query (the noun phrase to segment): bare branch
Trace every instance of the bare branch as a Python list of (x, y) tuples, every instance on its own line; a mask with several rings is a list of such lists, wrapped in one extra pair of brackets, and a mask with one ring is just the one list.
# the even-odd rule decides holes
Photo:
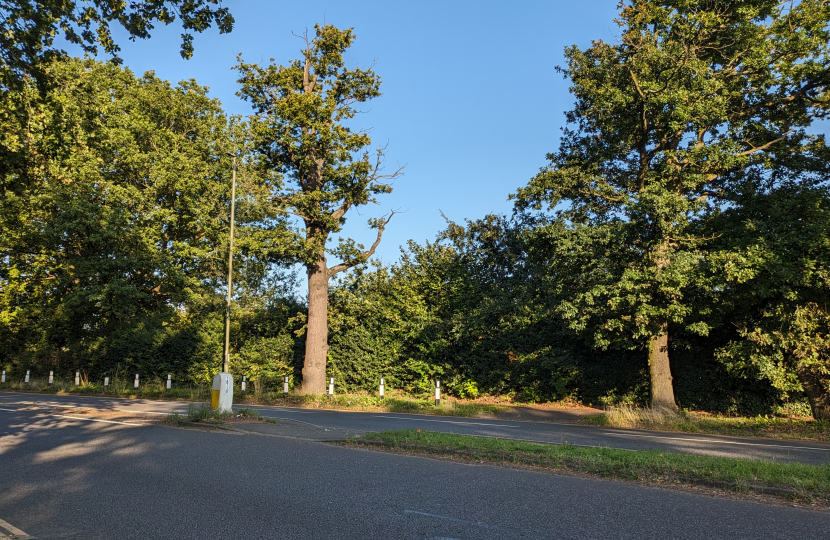
[(793, 132), (795, 130), (788, 130), (782, 134), (782, 136), (767, 143), (759, 147), (752, 147), (751, 149), (737, 154), (737, 156), (744, 156), (768, 149), (769, 147), (778, 142), (782, 141), (786, 139), (786, 135)]
[(376, 239), (369, 249), (361, 254), (361, 259), (354, 259), (350, 261), (345, 261), (328, 269), (328, 277), (331, 277), (340, 272), (346, 270), (364, 262), (372, 256), (375, 252), (382, 239), (382, 236), (386, 226), (392, 218), (397, 212), (393, 211), (386, 217), (381, 219), (377, 229), (378, 230)]

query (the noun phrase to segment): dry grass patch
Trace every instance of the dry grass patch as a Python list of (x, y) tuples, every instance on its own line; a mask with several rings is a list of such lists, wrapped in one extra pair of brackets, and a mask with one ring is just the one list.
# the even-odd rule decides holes
[(728, 417), (697, 412), (683, 411), (674, 412), (666, 409), (655, 409), (648, 407), (621, 406), (609, 410), (602, 414), (579, 419), (580, 424), (607, 427), (713, 434), (737, 436), (748, 436), (772, 438), (830, 441), (830, 421), (816, 421), (811, 418), (797, 417), (784, 418), (767, 416), (747, 417)]

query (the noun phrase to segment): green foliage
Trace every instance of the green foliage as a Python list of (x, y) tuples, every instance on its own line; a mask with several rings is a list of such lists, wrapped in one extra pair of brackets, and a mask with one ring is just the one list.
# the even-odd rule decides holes
[[(225, 283), (230, 163), (225, 151), (244, 152), (245, 123), (226, 118), (217, 101), (207, 97), (207, 90), (188, 80), (175, 87), (149, 73), (140, 78), (112, 64), (74, 60), (49, 65), (55, 88), (40, 95), (32, 85), (3, 94), (6, 127), (0, 148), (10, 156), (27, 147), (27, 160), (6, 167), (0, 203), (0, 226), (5, 233), (0, 244), (0, 324), (2, 328), (0, 363), (9, 371), (31, 369), (40, 374), (52, 369), (65, 373), (78, 369), (98, 380), (118, 366), (147, 376), (167, 372), (204, 379), (214, 371), (221, 353), (221, 324), (215, 314), (222, 309), (217, 289)], [(257, 178), (243, 160), (237, 235), (241, 254), (237, 280), (250, 283), (242, 290), (255, 289), (279, 254), (284, 225), (280, 211), (263, 204), (279, 178)], [(26, 115), (11, 114), (26, 107)]]
[(826, 168), (828, 151), (823, 137), (806, 133), (814, 118), (826, 115), (827, 70), (830, 9), (825, 3), (812, 1), (793, 3), (759, 0), (729, 4), (636, 0), (624, 6), (617, 22), (622, 32), (618, 44), (596, 41), (584, 51), (574, 46), (566, 49), (567, 68), (561, 70), (571, 81), (576, 104), (566, 115), (568, 124), (557, 151), (548, 155), (550, 164), (515, 195), (519, 210), (552, 210), (554, 218), (535, 231), (537, 256), (558, 267), (556, 285), (563, 291), (555, 311), (575, 330), (586, 333), (598, 348), (658, 349), (652, 365), (652, 389), (668, 393), (657, 401), (673, 403), (667, 357), (657, 338), (667, 341), (669, 326), (706, 337), (723, 320), (714, 307), (723, 278), (708, 261), (724, 231), (711, 227), (710, 219), (739, 202), (735, 196), (752, 176), (764, 177), (781, 172), (793, 176)]
[[(567, 326), (556, 314), (556, 306), (567, 292), (557, 288), (561, 267), (549, 264), (535, 252), (535, 232), (524, 222), (492, 216), (462, 226), (451, 223), (438, 242), (422, 246), (412, 243), (396, 265), (351, 272), (332, 289), (330, 306), (332, 325), (330, 373), (346, 391), (375, 391), (380, 377), (386, 378), (387, 387), (430, 396), (437, 377), (446, 392), (464, 399), (485, 395), (511, 396), (522, 402), (540, 402), (570, 398), (597, 405), (645, 403), (650, 398), (646, 363), (640, 351), (613, 350), (599, 351)], [(672, 357), (678, 403), (683, 406), (730, 413), (763, 414), (782, 404), (783, 396), (765, 381), (733, 375), (715, 357), (715, 350), (735, 336), (727, 326), (703, 337), (673, 327)]]
[(188, 407), (187, 420), (191, 422), (199, 422), (218, 423), (232, 414), (227, 412), (219, 412), (212, 409), (209, 405), (189, 403)]
[(828, 191), (826, 170), (793, 179), (778, 173), (769, 178), (750, 178), (736, 198), (741, 204), (718, 215), (718, 227), (726, 233), (719, 243), (721, 248), (710, 262), (724, 277), (724, 304), (733, 308), (732, 322), (738, 328), (734, 339), (719, 349), (719, 356), (734, 374), (766, 379), (785, 393), (802, 392), (805, 375), (827, 381), (830, 374), (830, 360), (827, 356), (829, 328), (826, 304), (830, 298), (828, 284), (828, 256), (830, 245), (830, 195)]
[(193, 55), (193, 36), (190, 31), (201, 32), (216, 24), (221, 34), (232, 31), (234, 20), (227, 8), (216, 7), (218, 0), (145, 0), (141, 2), (128, 2), (113, 0), (96, 0), (80, 2), (73, 0), (1, 0), (0, 7), (3, 17), (0, 27), (0, 73), (4, 86), (23, 79), (23, 75), (42, 75), (39, 64), (50, 61), (66, 53), (53, 47), (55, 37), (61, 33), (68, 42), (81, 46), (85, 53), (97, 54), (99, 47), (116, 58), (120, 48), (113, 38), (110, 24), (114, 23), (123, 28), (131, 39), (149, 37), (156, 21), (168, 25), (179, 17), (183, 29), (181, 54), (186, 60)]
[[(304, 221), (304, 231), (296, 236), (295, 256), (309, 267), (317, 265), (331, 233), (338, 233), (345, 223), (345, 215), (351, 208), (376, 202), (375, 195), (391, 192), (392, 188), (385, 180), (395, 176), (381, 174), (382, 149), (377, 150), (373, 160), (366, 149), (372, 142), (366, 131), (354, 131), (345, 124), (357, 114), (356, 105), (380, 96), (380, 78), (370, 69), (346, 69), (343, 56), (356, 37), (351, 29), (341, 30), (331, 25), (315, 26), (315, 37), (306, 36), (302, 59), (294, 60), (287, 66), (272, 63), (265, 67), (240, 61), (238, 66), (241, 88), (238, 95), (251, 103), (257, 115), (251, 125), (264, 168), (286, 175), (295, 186), (278, 193), (274, 199)], [(369, 257), (352, 240), (341, 240), (340, 244), (330, 252), (345, 262), (344, 269), (365, 261)], [(374, 228), (383, 229), (385, 220), (370, 222)]]
[(289, 335), (283, 334), (276, 337), (253, 337), (246, 340), (238, 353), (232, 360), (231, 364), (233, 372), (247, 377), (254, 382), (257, 389), (259, 384), (281, 382), (284, 376), (293, 374), (294, 339)]
[[(407, 392), (418, 399), (386, 401), (390, 411), (428, 408), (436, 378), (448, 394), (463, 398), (499, 395), (526, 402), (574, 399), (597, 405), (642, 404), (655, 396), (644, 349), (666, 336), (676, 403), (684, 407), (754, 415), (804, 403), (830, 411), (830, 315), (827, 311), (830, 234), (829, 151), (824, 136), (807, 133), (814, 119), (826, 117), (830, 7), (817, 0), (789, 4), (766, 0), (723, 4), (638, 0), (622, 5), (619, 42), (565, 50), (575, 104), (559, 148), (548, 156), (550, 163), (517, 193), (514, 217), (493, 216), (446, 226), (434, 243), (410, 243), (394, 265), (366, 267), (390, 217), (369, 221), (378, 238), (368, 250), (348, 238), (329, 248), (330, 235), (342, 231), (348, 211), (390, 191), (392, 174), (382, 173), (383, 148), (370, 154), (368, 133), (351, 129), (359, 105), (380, 95), (380, 79), (372, 69), (346, 69), (344, 57), (354, 40), (353, 30), (317, 25), (298, 59), (285, 66), (238, 63), (240, 94), (258, 114), (251, 122), (229, 117), (195, 80), (172, 85), (149, 72), (139, 78), (115, 64), (65, 58), (52, 49), (52, 31), (60, 29), (91, 51), (97, 44), (115, 54), (107, 24), (116, 21), (136, 37), (147, 37), (152, 21), (169, 22), (177, 5), (185, 28), (200, 31), (214, 23), (228, 31), (233, 20), (211, 0), (147, 2), (130, 6), (101, 0), (78, 12), (74, 2), (9, 4), (0, 33), (15, 43), (0, 54), (7, 79), (36, 66), (40, 76), (0, 87), (0, 364), (15, 381), (29, 368), (37, 378), (53, 370), (64, 379), (79, 369), (91, 389), (107, 374), (127, 392), (134, 372), (147, 381), (172, 372), (177, 380), (208, 384), (221, 362), (231, 154), (239, 157), (231, 342), (232, 370), (251, 379), (258, 397), (280, 389), (283, 376), (298, 383), (304, 348), (316, 352), (315, 369), (335, 378), (338, 392), (371, 392), (342, 398), (372, 408), (381, 376), (390, 392)], [(310, 281), (309, 307), (293, 298), (295, 275), (284, 266), (291, 260), (305, 265)], [(332, 287), (328, 279), (350, 268)]]

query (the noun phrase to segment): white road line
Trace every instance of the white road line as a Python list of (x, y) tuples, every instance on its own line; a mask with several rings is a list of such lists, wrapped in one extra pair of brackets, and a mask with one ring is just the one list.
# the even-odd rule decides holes
[(13, 534), (19, 536), (29, 536), (28, 534), (6, 522), (0, 518), (0, 527), (4, 528)]
[(444, 516), (428, 513), (418, 511), (406, 510), (404, 512), (408, 514), (413, 514), (442, 519), (457, 522), (469, 524), (474, 525), (485, 528), (497, 530), (504, 530), (504, 529), (481, 522), (470, 521), (461, 519)]
[(510, 425), (505, 425), (485, 423), (470, 422), (452, 421), (432, 420), (417, 418), (412, 418), (400, 417), (381, 415), (374, 415), (375, 418), (385, 418), (406, 420), (413, 421), (430, 422), (445, 423), (465, 425), (480, 425), (484, 426), (497, 427), (517, 428), (520, 426)]
[[(130, 410), (118, 409), (114, 409), (115, 411), (122, 412), (134, 413), (145, 414), (164, 415), (179, 414), (187, 414), (184, 412), (173, 411), (171, 412), (166, 412), (144, 411)], [(97, 409), (100, 410), (107, 410), (105, 409)]]
[(830, 448), (820, 448), (800, 446), (770, 444), (764, 443), (752, 443), (736, 441), (714, 440), (691, 438), (672, 437), (651, 435), (634, 434), (610, 432), (604, 434), (614, 436), (647, 438), (662, 439), (697, 442), (726, 444), (756, 446), (782, 448), (786, 448), (798, 450), (814, 450), (830, 452)]
[(5, 411), (13, 412), (17, 412), (17, 410), (11, 409), (0, 408), (0, 410)]
[(57, 417), (89, 421), (107, 423), (120, 424), (124, 425), (141, 426), (142, 424), (133, 423), (107, 420), (90, 418), (79, 417), (64, 415), (60, 415), (54, 414), (56, 415), (50, 415)]

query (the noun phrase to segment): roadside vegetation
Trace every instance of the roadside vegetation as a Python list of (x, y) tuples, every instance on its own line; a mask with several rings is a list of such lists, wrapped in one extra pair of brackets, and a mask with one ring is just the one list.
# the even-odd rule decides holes
[[(621, 1), (613, 40), (565, 48), (560, 72), (568, 79), (574, 105), (564, 113), (563, 138), (533, 165), (540, 173), (506, 186), (514, 206), (508, 215), (481, 215), (448, 224), (432, 241), (407, 241), (397, 261), (371, 261), (394, 212), (371, 214), (372, 245), (332, 241), (361, 206), (381, 201), (401, 170), (383, 170), (383, 149), (366, 153), (371, 140), (354, 115), (382, 92), (380, 72), (346, 68), (357, 30), (313, 25), (293, 62), (288, 56), (263, 65), (240, 61), (235, 70), (238, 94), (251, 105), (254, 116), (233, 117), (194, 79), (173, 84), (148, 72), (140, 76), (117, 63), (60, 54), (51, 45), (57, 29), (80, 24), (70, 3), (33, 23), (25, 10), (11, 10), (9, 44), (0, 75), (0, 230), (0, 366), (14, 390), (205, 401), (212, 377), (222, 366), (228, 275), (233, 275), (227, 370), (251, 381), (253, 403), (470, 416), (499, 411), (475, 399), (494, 395), (514, 403), (575, 402), (603, 407), (644, 406), (707, 411), (715, 417), (684, 413), (663, 419), (612, 411), (596, 421), (612, 425), (739, 434), (824, 437), (830, 405), (830, 144), (813, 122), (827, 116), (830, 10), (823, 1), (679, 2)], [(154, 16), (126, 8), (117, 12), (83, 11), (84, 22), (129, 21), (130, 35), (143, 37)], [(205, 9), (197, 26), (211, 19), (225, 32), (233, 25), (225, 9)], [(373, 397), (380, 380), (401, 393), (381, 402)], [(468, 402), (430, 403), (437, 380), (445, 394)], [(790, 404), (789, 416), (811, 416), (821, 422), (769, 419)], [(309, 296), (299, 297), (297, 263), (306, 268)], [(280, 397), (286, 377), (291, 388), (318, 395)], [(99, 37), (108, 52), (116, 52), (105, 24)], [(336, 398), (319, 397), (332, 377), (336, 382)], [(229, 219), (233, 207), (235, 235), (230, 254)], [(96, 41), (92, 27), (74, 42)], [(169, 372), (176, 383), (169, 393), (162, 384)], [(26, 372), (41, 381), (21, 387)], [(43, 385), (50, 371), (63, 383)], [(67, 385), (79, 371), (84, 385)], [(750, 418), (724, 422), (718, 415)]]
[(574, 446), (569, 444), (555, 445), (414, 430), (403, 430), (368, 434), (358, 438), (351, 438), (344, 444), (411, 453), (440, 456), (476, 462), (529, 465), (555, 470), (583, 473), (609, 478), (663, 485), (691, 485), (745, 492), (769, 494), (810, 502), (830, 499), (830, 466), (816, 466), (797, 463), (784, 463), (677, 454), (657, 451), (634, 451)]
[(830, 420), (815, 420), (808, 416), (793, 415), (784, 417), (767, 415), (751, 417), (713, 415), (707, 413), (682, 410), (677, 412), (663, 409), (646, 407), (621, 406), (610, 409), (601, 414), (582, 417), (578, 420), (579, 424), (606, 427), (700, 433), (737, 436), (747, 436), (789, 439), (830, 440)]
[(247, 408), (241, 408), (230, 413), (213, 410), (209, 405), (202, 403), (190, 403), (188, 407), (188, 412), (185, 416), (177, 413), (168, 415), (161, 419), (159, 423), (175, 425), (180, 425), (185, 422), (190, 423), (202, 423), (206, 425), (224, 425), (237, 418), (244, 419), (241, 421), (254, 421), (272, 423), (278, 423), (273, 419), (264, 419), (258, 411)]

